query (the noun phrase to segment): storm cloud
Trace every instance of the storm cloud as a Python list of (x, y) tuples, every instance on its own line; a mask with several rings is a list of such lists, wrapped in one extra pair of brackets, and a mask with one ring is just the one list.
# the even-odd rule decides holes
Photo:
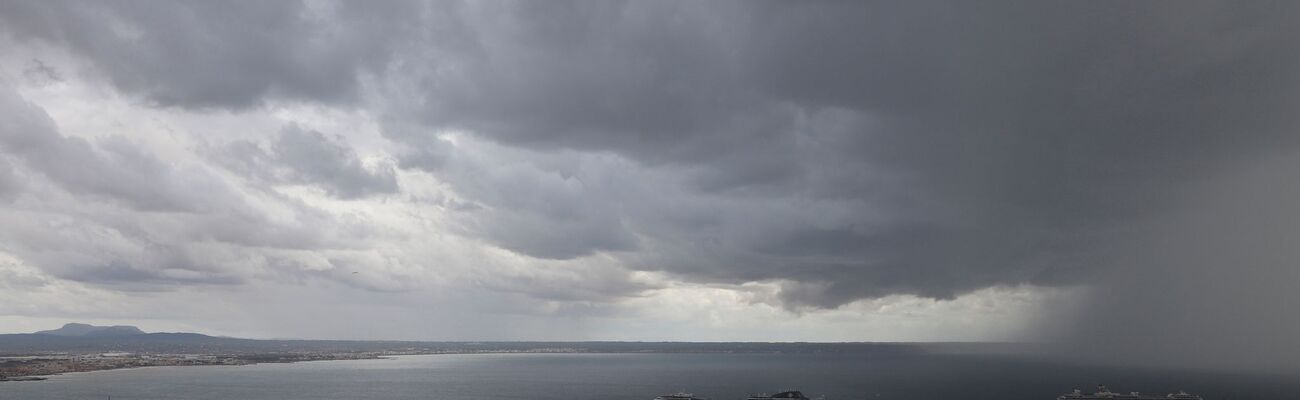
[[(659, 260), (644, 266), (723, 280), (787, 279), (816, 285), (789, 299), (832, 307), (857, 298), (899, 292), (944, 297), (1002, 282), (1077, 283), (1108, 265), (1091, 251), (1114, 230), (1179, 202), (1179, 188), (1211, 172), (1293, 147), (1296, 50), (1287, 11), (1272, 5), (1237, 7), (1206, 3), (1166, 7), (1155, 4), (1033, 5), (756, 3), (748, 6), (685, 3), (608, 5), (555, 3), (482, 6), (472, 51), (456, 52), (448, 72), (420, 78), (430, 94), (410, 113), (435, 129), (463, 130), (499, 143), (542, 151), (565, 149), (613, 153), (656, 169), (680, 169), (683, 194), (727, 201), (719, 209), (658, 207), (643, 211), (625, 203), (621, 220), (637, 219), (643, 230), (663, 229), (662, 238), (710, 230), (658, 224), (693, 213), (711, 214), (704, 226), (722, 233), (712, 238), (735, 258), (700, 270), (696, 253), (687, 260)], [(822, 212), (847, 215), (833, 222), (798, 215), (800, 206), (821, 206)], [(437, 138), (401, 133), (389, 136), (418, 148)], [(776, 210), (742, 210), (757, 197), (780, 202)], [(592, 188), (591, 205), (619, 196)]]
[(385, 40), (404, 29), (400, 21), (404, 16), (419, 15), (396, 3), (383, 8), (370, 8), (348, 3), (250, 2), (215, 4), (200, 1), (159, 4), (141, 1), (103, 3), (59, 2), (5, 2), (1, 11), (9, 33), (20, 39), (50, 41), (94, 59), (95, 65), (114, 85), (159, 106), (196, 107), (250, 107), (261, 103), (265, 97), (301, 98), (312, 101), (347, 102), (356, 94), (359, 72), (382, 67), (389, 53)]
[[(498, 304), (513, 313), (618, 315), (627, 305), (682, 284), (742, 294), (746, 305), (773, 305), (791, 315), (828, 312), (897, 295), (950, 301), (1011, 286), (1091, 290), (1102, 298), (1038, 320), (1028, 335), (1143, 355), (1172, 353), (1138, 338), (1075, 337), (1088, 322), (1109, 314), (1117, 324), (1192, 326), (1191, 320), (1296, 334), (1299, 321), (1280, 312), (1295, 297), (1279, 286), (1258, 294), (1198, 289), (1209, 283), (1295, 282), (1288, 251), (1264, 243), (1291, 234), (1289, 201), (1292, 178), (1300, 87), (1300, 7), (1286, 3), (1166, 2), (924, 2), (469, 2), (80, 3), (6, 1), (0, 8), (5, 44), (23, 55), (4, 58), (14, 87), (0, 99), (0, 202), (64, 195), (66, 201), (42, 210), (77, 220), (93, 218), (61, 208), (105, 199), (113, 210), (143, 216), (141, 240), (92, 252), (51, 251), (28, 239), (2, 248), (36, 268), (91, 285), (144, 280), (158, 286), (293, 284), (322, 280), (379, 292), (416, 292), (463, 285), (502, 295), (547, 300), (545, 309)], [(110, 93), (130, 111), (165, 121), (148, 139), (107, 125), (107, 134), (63, 134), (51, 109), (67, 81)], [(1225, 360), (1263, 350), (1190, 333), (1165, 343), (1207, 349), (1198, 355)], [(1126, 295), (1154, 285), (1199, 301), (1147, 301)], [(1271, 323), (1232, 316), (1237, 306), (1276, 311)], [(117, 218), (109, 231), (129, 232)], [(1282, 343), (1281, 333), (1257, 341)]]

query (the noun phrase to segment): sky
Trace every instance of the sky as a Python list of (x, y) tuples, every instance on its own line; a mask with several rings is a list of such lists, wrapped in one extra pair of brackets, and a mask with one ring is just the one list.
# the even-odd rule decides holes
[(687, 2), (26, 1), (0, 0), (0, 332), (28, 332), (74, 321), (250, 337), (443, 340), (949, 341), (1047, 341), (1089, 354), (1235, 366), (1299, 367), (1300, 284), (1300, 189), (1300, 8), (1288, 2)]

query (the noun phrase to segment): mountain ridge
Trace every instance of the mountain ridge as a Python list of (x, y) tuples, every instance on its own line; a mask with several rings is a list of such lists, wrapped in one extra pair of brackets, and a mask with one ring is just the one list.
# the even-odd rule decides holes
[(145, 335), (145, 332), (134, 326), (124, 325), (100, 326), (78, 323), (68, 323), (57, 329), (51, 330), (38, 331), (33, 334), (69, 337), (113, 337), (124, 336)]

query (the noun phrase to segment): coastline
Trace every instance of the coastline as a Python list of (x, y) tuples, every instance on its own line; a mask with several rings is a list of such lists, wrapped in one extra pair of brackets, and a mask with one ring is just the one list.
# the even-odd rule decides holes
[[(203, 357), (213, 357), (218, 360), (231, 360), (235, 362), (221, 362), (177, 364), (173, 363), (147, 364), (130, 363), (104, 364), (90, 368), (75, 368), (56, 372), (37, 374), (21, 374), (5, 375), (5, 369), (0, 368), (0, 382), (43, 381), (52, 377), (96, 373), (112, 371), (154, 368), (185, 367), (235, 367), (265, 364), (290, 364), (314, 362), (372, 360), (392, 360), (398, 357), (411, 356), (463, 355), (474, 354), (488, 355), (505, 354), (646, 354), (639, 352), (598, 352), (539, 350), (537, 351), (456, 351), (410, 352), (361, 353), (321, 354), (261, 354), (239, 355), (203, 355)], [(67, 363), (77, 363), (71, 358), (43, 358), (39, 356), (27, 355), (19, 357), (29, 358), (33, 361), (61, 361)], [(156, 357), (161, 355), (151, 354), (140, 354), (127, 357), (118, 357), (121, 361), (138, 360), (143, 356)]]
[[(390, 359), (393, 355), (371, 354), (357, 354), (345, 356), (258, 354), (243, 356), (205, 356), (222, 362), (206, 362), (174, 363), (175, 358), (153, 358), (158, 355), (139, 355), (131, 357), (115, 357), (116, 363), (85, 364), (78, 357), (60, 358), (34, 358), (26, 361), (30, 363), (42, 363), (49, 373), (16, 373), (15, 367), (0, 369), (0, 382), (46, 381), (50, 377), (111, 371), (172, 367), (204, 367), (227, 366), (233, 367), (264, 364), (288, 364), (319, 361), (336, 361)], [(162, 360), (152, 364), (139, 362), (142, 360)], [(50, 368), (51, 364), (57, 367)]]

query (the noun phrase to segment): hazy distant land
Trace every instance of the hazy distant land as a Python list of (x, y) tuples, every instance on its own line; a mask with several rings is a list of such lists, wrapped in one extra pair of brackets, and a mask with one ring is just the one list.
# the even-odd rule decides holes
[(840, 353), (861, 351), (910, 353), (924, 351), (996, 351), (1008, 345), (977, 344), (815, 343), (693, 342), (446, 342), (315, 340), (264, 340), (218, 337), (195, 333), (146, 333), (133, 326), (100, 327), (82, 324), (68, 324), (59, 329), (26, 334), (0, 334), (0, 379), (11, 380), (17, 378), (99, 370), (156, 366), (202, 365), (242, 365), (258, 363), (379, 358), (400, 355), (493, 353)]

